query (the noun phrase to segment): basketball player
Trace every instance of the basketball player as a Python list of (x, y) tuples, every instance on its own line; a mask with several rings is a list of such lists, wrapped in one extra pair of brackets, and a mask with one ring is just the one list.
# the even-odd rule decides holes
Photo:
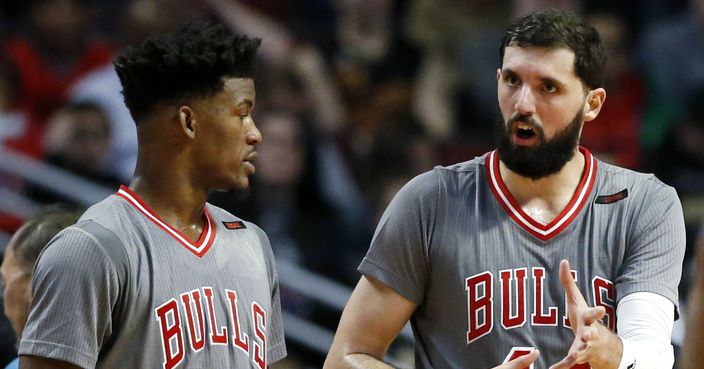
[(369, 250), (359, 269), (364, 274), (347, 304), (324, 368), (390, 368), (381, 361), (387, 348), (409, 319), (414, 330), (416, 368), (579, 368), (612, 369), (672, 368), (673, 356), (670, 338), (678, 302), (677, 292), (684, 249), (684, 224), (681, 206), (674, 190), (653, 177), (602, 163), (577, 144), (583, 124), (596, 118), (607, 95), (602, 85), (605, 59), (598, 33), (578, 16), (549, 8), (523, 17), (508, 27), (501, 46), (500, 68), (497, 72), (498, 100), (503, 119), (498, 124), (498, 149), (464, 163), (438, 168), (414, 178), (397, 194), (380, 221)]
[[(60, 231), (76, 222), (80, 216), (80, 212), (64, 206), (50, 206), (40, 210), (37, 215), (27, 220), (15, 233), (10, 240), (5, 250), (4, 258), (0, 267), (0, 275), (2, 279), (4, 311), (11, 324), (19, 342), (29, 311), (31, 300), (31, 279), (34, 264), (45, 245)], [(20, 361), (16, 358), (4, 369), (17, 369)]]
[(222, 26), (188, 24), (168, 34), (154, 36), (116, 58), (115, 66), (122, 83), (125, 102), (138, 125), (139, 153), (137, 168), (130, 184), (87, 210), (76, 225), (61, 232), (47, 247), (38, 260), (32, 284), (34, 300), (19, 349), (21, 368), (263, 368), (285, 356), (277, 276), (268, 237), (257, 227), (205, 202), (209, 189), (235, 191), (247, 188), (254, 170), (255, 148), (262, 138), (251, 116), (255, 103), (255, 88), (252, 76), (258, 40), (229, 34)]

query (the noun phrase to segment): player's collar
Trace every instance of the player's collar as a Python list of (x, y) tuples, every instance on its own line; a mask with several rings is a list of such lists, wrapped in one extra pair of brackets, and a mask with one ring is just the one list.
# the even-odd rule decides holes
[(498, 151), (494, 150), (486, 156), (485, 166), (487, 179), (492, 192), (497, 200), (514, 221), (531, 234), (545, 242), (557, 235), (573, 221), (587, 202), (595, 183), (597, 164), (596, 160), (587, 149), (579, 146), (579, 151), (585, 156), (585, 168), (577, 188), (569, 202), (558, 216), (548, 224), (544, 225), (535, 220), (523, 211), (521, 207), (508, 190), (501, 177), (499, 167), (499, 158)]
[(127, 187), (122, 185), (115, 195), (124, 199), (156, 225), (163, 230), (187, 249), (198, 257), (205, 255), (212, 245), (214, 241), (216, 232), (216, 226), (207, 208), (204, 208), (204, 215), (206, 219), (205, 225), (198, 240), (194, 243), (189, 240), (185, 234), (171, 226), (160, 218), (139, 196)]

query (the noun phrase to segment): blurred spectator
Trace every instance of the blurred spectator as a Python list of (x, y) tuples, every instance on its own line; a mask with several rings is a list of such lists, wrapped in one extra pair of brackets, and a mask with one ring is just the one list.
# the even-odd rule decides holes
[(337, 2), (338, 17), (337, 22), (337, 36), (340, 46), (340, 54), (345, 58), (350, 58), (368, 64), (373, 64), (380, 61), (387, 53), (390, 48), (390, 44), (393, 38), (393, 19), (392, 15), (393, 5), (393, 0), (373, 0), (369, 1), (351, 0), (342, 0)]
[[(681, 199), (685, 213), (685, 218), (692, 231), (696, 230), (700, 220), (704, 219), (704, 85), (702, 89), (692, 95), (687, 105), (687, 114), (680, 124), (674, 125), (665, 137), (663, 146), (654, 156), (652, 161), (655, 172), (662, 180), (676, 188)], [(688, 239), (692, 240), (696, 234), (690, 233)]]
[(111, 133), (107, 148), (105, 164), (109, 174), (125, 182), (133, 176), (137, 158), (137, 138), (136, 125), (123, 101), (120, 82), (113, 65), (109, 64), (104, 67), (93, 72), (76, 82), (70, 93), (70, 101), (77, 104), (87, 102), (97, 105), (104, 111), (108, 118)]
[[(109, 149), (111, 131), (107, 116), (101, 108), (93, 103), (86, 102), (67, 105), (56, 111), (49, 119), (44, 140), (47, 162), (64, 169), (74, 174), (110, 188), (117, 188), (121, 182), (109, 174), (106, 160)], [(66, 203), (71, 201), (35, 187), (30, 187), (28, 192), (35, 200), (45, 203), (61, 201)]]
[(656, 23), (645, 30), (641, 38), (640, 57), (648, 82), (648, 106), (643, 120), (642, 141), (644, 148), (653, 151), (660, 147), (671, 125), (686, 114), (686, 102), (698, 91), (704, 87), (704, 0), (691, 0), (689, 8), (677, 15)]
[(27, 124), (28, 118), (25, 113), (18, 109), (16, 102), (19, 89), (16, 71), (8, 62), (6, 58), (0, 56), (0, 143), (4, 144), (8, 141), (21, 136), (27, 128)]
[[(15, 70), (0, 53), (0, 148), (8, 148), (23, 152), (30, 155), (39, 156), (41, 144), (33, 142), (41, 133), (31, 131), (38, 125), (31, 124), (31, 114), (18, 108), (16, 103), (19, 87)], [(0, 231), (13, 232), (22, 224), (22, 219), (13, 214), (0, 211)], [(4, 173), (0, 178), (0, 187), (19, 191), (23, 189), (24, 181), (15, 176)]]
[(257, 172), (254, 178), (251, 195), (242, 202), (234, 203), (227, 195), (216, 193), (210, 198), (216, 204), (235, 211), (246, 219), (256, 222), (268, 233), (274, 251), (277, 256), (299, 264), (311, 270), (343, 282), (350, 284), (356, 279), (356, 267), (362, 256), (364, 243), (353, 241), (360, 236), (361, 222), (349, 224), (345, 222), (334, 201), (327, 197), (324, 190), (324, 168), (321, 164), (321, 140), (301, 116), (284, 111), (268, 111), (258, 115), (256, 122), (264, 140), (258, 147)]
[[(9, 319), (16, 335), (16, 340), (18, 343), (29, 313), (29, 307), (32, 299), (31, 280), (34, 264), (45, 245), (61, 230), (75, 223), (80, 216), (81, 212), (62, 206), (54, 206), (43, 209), (34, 217), (28, 220), (13, 236), (6, 247), (0, 273), (4, 287), (3, 292), (3, 300), (4, 312)], [(16, 369), (20, 365), (16, 358), (6, 369)]]
[(72, 83), (85, 74), (108, 63), (111, 57), (112, 49), (109, 45), (96, 39), (92, 31), (94, 11), (91, 0), (31, 0), (28, 6), (26, 29), (24, 33), (8, 38), (2, 47), (18, 72), (20, 90), (18, 98), (18, 105), (23, 108), (28, 108), (35, 112), (39, 122), (43, 122), (51, 112), (65, 102), (67, 92)]
[(463, 132), (465, 137), (480, 144), (490, 142), (493, 122), (497, 114), (495, 100), (496, 70), (499, 66), (498, 55), (495, 45), (500, 43), (504, 27), (510, 14), (510, 2), (506, 0), (500, 1), (476, 0), (466, 1), (442, 0), (413, 0), (409, 6), (406, 21), (407, 36), (425, 51), (422, 66), (416, 82), (416, 100), (412, 106), (430, 135), (438, 139), (446, 139), (459, 132)]
[(40, 139), (42, 132), (41, 125), (36, 122), (36, 118), (32, 110), (27, 107), (22, 107), (19, 103), (19, 96), (21, 91), (20, 80), (17, 69), (11, 61), (10, 57), (0, 52), (0, 144), (4, 146), (34, 157), (40, 157), (42, 153), (41, 141)]
[(641, 168), (640, 129), (640, 119), (645, 103), (645, 78), (635, 66), (633, 60), (627, 37), (628, 33), (624, 21), (615, 15), (607, 13), (596, 13), (586, 18), (597, 30), (602, 38), (608, 60), (606, 68), (605, 83), (607, 91), (607, 102), (603, 107), (597, 119), (586, 124), (582, 132), (581, 143), (602, 160), (617, 165), (633, 169)]

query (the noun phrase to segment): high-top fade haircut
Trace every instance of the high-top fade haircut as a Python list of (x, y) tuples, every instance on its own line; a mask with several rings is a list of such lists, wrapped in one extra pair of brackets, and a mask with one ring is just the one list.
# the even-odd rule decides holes
[(252, 78), (254, 74), (256, 52), (262, 40), (256, 38), (249, 38), (243, 35), (234, 35), (221, 25), (209, 23), (188, 23), (172, 32), (150, 36), (139, 45), (127, 48), (114, 62), (115, 67), (122, 84), (125, 103), (137, 124), (151, 113), (158, 103), (179, 103), (182, 99), (209, 97), (223, 90), (225, 78)]
[(506, 46), (513, 46), (524, 47), (533, 46), (546, 47), (551, 49), (564, 48), (571, 50), (575, 54), (574, 71), (588, 90), (603, 87), (606, 61), (605, 51), (599, 35), (595, 28), (589, 24), (581, 17), (569, 12), (551, 8), (547, 8), (522, 17), (507, 27), (500, 48), (500, 62), (502, 66)]

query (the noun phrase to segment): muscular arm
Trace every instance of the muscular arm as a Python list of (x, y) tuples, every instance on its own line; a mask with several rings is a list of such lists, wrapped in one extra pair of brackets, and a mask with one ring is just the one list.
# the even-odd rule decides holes
[(355, 368), (382, 369), (393, 368), (381, 361), (393, 339), (395, 339), (418, 305), (406, 299), (384, 284), (374, 279), (363, 276), (356, 287), (342, 315), (338, 329), (330, 351), (324, 365), (324, 369), (351, 369)]
[(20, 368), (23, 369), (82, 369), (81, 367), (62, 361), (46, 358), (36, 356), (24, 355), (20, 355)]
[[(351, 296), (344, 311), (334, 340), (330, 351), (326, 359), (323, 369), (393, 369), (393, 367), (383, 362), (382, 359), (393, 339), (397, 337), (399, 333), (417, 307), (415, 303), (408, 300), (384, 284), (370, 277), (363, 276)], [(495, 369), (522, 369), (530, 366), (538, 357), (540, 353), (536, 350), (527, 355), (522, 356), (494, 368)]]

